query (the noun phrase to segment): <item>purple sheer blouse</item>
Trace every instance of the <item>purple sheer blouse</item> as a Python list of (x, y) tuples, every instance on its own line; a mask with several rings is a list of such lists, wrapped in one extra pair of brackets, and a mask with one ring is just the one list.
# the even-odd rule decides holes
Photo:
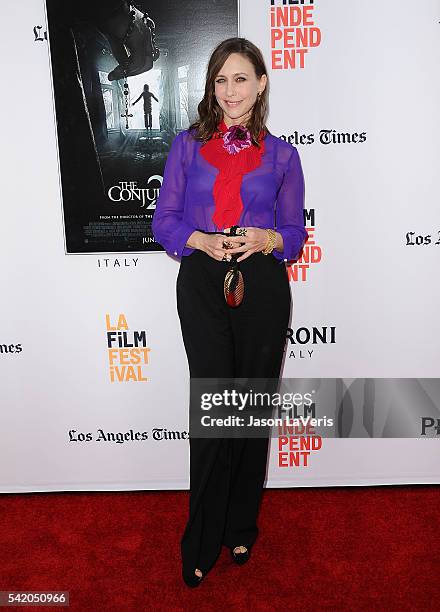
[[(152, 230), (155, 240), (164, 247), (169, 255), (180, 258), (191, 254), (196, 250), (185, 245), (194, 230), (213, 232), (221, 231), (212, 220), (215, 208), (213, 188), (218, 169), (205, 160), (199, 150), (203, 143), (194, 139), (188, 129), (177, 134), (172, 143), (165, 166), (163, 180), (152, 221)], [(304, 178), (298, 151), (294, 146), (268, 133), (265, 137), (265, 150), (259, 167), (243, 176), (240, 192), (243, 204), (243, 209), (237, 225), (242, 226), (275, 229), (283, 236), (284, 251), (273, 250), (272, 255), (282, 263), (297, 257), (307, 237), (303, 217), (304, 197)]]

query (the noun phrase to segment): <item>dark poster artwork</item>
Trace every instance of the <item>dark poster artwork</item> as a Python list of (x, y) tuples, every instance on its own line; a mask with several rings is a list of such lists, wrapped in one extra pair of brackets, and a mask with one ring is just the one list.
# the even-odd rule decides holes
[(197, 117), (197, 106), (203, 95), (207, 61), (212, 50), (221, 40), (238, 35), (238, 0), (138, 0), (135, 5), (122, 0), (45, 0), (56, 117), (66, 253), (132, 252), (163, 250), (151, 234), (151, 222), (160, 188), (167, 154), (174, 137)]

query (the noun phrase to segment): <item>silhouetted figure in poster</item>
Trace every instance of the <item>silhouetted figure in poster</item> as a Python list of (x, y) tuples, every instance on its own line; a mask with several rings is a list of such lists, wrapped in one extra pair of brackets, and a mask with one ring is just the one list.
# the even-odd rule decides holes
[(152, 129), (152, 107), (151, 98), (154, 98), (158, 103), (159, 101), (152, 92), (149, 91), (149, 85), (144, 83), (144, 90), (137, 99), (133, 103), (133, 107), (143, 96), (144, 110), (144, 120), (146, 129)]

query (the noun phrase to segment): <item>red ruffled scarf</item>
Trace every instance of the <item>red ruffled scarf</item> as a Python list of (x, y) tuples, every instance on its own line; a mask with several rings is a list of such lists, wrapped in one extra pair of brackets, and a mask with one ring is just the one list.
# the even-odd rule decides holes
[(243, 208), (243, 204), (240, 193), (241, 184), (243, 175), (255, 169), (261, 165), (262, 157), (265, 149), (263, 136), (265, 132), (261, 132), (259, 137), (260, 149), (253, 144), (240, 150), (234, 154), (225, 149), (223, 136), (228, 132), (228, 128), (223, 120), (218, 124), (218, 129), (221, 133), (220, 137), (214, 136), (200, 148), (200, 152), (209, 163), (219, 169), (213, 188), (213, 196), (215, 204), (215, 211), (212, 218), (217, 227), (220, 231), (233, 225), (237, 225)]

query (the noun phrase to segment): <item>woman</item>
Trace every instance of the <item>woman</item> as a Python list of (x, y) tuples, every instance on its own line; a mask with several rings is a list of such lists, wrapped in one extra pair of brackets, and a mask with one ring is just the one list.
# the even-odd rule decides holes
[(152, 98), (158, 102), (160, 102), (153, 93), (149, 91), (149, 84), (144, 84), (143, 92), (139, 96), (133, 103), (133, 107), (142, 97), (144, 102), (144, 123), (146, 129), (152, 129)]
[[(152, 226), (155, 238), (169, 254), (181, 258), (177, 284), (177, 307), (191, 378), (216, 378), (261, 377), (279, 379), (291, 306), (290, 286), (284, 262), (297, 257), (307, 236), (303, 217), (304, 183), (300, 160), (296, 148), (271, 134), (265, 126), (267, 107), (267, 73), (261, 51), (244, 38), (231, 38), (220, 43), (212, 54), (208, 65), (204, 97), (198, 107), (199, 119), (174, 139), (168, 156)], [(268, 438), (203, 439), (190, 436), (190, 486), (189, 517), (181, 542), (183, 578), (188, 586), (198, 586), (215, 563), (223, 544), (229, 547), (234, 561), (239, 564), (246, 562), (258, 534), (256, 522), (266, 470)], [(232, 258), (237, 262), (244, 281), (244, 295), (233, 308), (226, 302), (224, 282)], [(231, 236), (231, 226), (239, 226), (239, 235)], [(276, 209), (276, 231), (273, 225)]]

